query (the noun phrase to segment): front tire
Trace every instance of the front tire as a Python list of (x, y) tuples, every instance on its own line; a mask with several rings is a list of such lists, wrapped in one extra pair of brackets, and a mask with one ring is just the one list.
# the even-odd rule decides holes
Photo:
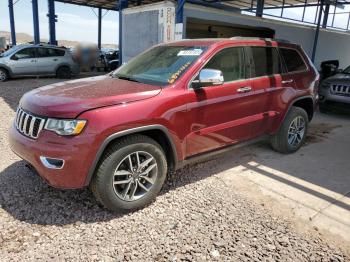
[(305, 140), (307, 134), (308, 126), (308, 116), (305, 110), (301, 108), (297, 107), (291, 107), (282, 125), (277, 133), (272, 137), (271, 142), (272, 147), (275, 151), (286, 154), (292, 153), (296, 151), (301, 147)]
[(155, 141), (147, 136), (139, 135), (132, 136), (123, 138), (110, 146), (106, 151), (91, 183), (91, 188), (94, 195), (99, 202), (108, 209), (112, 211), (125, 210), (135, 210), (145, 206), (152, 202), (160, 191), (166, 178), (167, 168), (167, 164), (165, 155), (160, 145)]
[(8, 70), (6, 70), (2, 68), (0, 68), (0, 82), (4, 82), (8, 80), (9, 79), (9, 75), (7, 71)]

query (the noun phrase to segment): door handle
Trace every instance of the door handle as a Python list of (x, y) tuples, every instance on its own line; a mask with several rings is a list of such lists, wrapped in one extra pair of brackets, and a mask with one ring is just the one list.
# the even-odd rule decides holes
[(253, 89), (249, 86), (245, 86), (247, 87), (242, 87), (237, 89), (238, 94), (239, 93), (244, 93), (249, 92)]
[(36, 60), (34, 59), (32, 60), (30, 61), (32, 62), (36, 62)]
[(293, 79), (288, 79), (290, 80), (282, 80), (282, 84), (292, 83), (293, 81)]
[(53, 59), (53, 61), (57, 61), (59, 59)]

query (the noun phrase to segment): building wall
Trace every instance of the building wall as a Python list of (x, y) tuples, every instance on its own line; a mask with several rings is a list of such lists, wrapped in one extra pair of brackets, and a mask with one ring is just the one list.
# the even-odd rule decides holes
[[(184, 32), (186, 32), (186, 18), (193, 18), (216, 21), (239, 25), (266, 27), (275, 30), (275, 38), (285, 39), (300, 44), (308, 54), (311, 57), (315, 32), (315, 27), (301, 25), (293, 23), (262, 18), (246, 15), (200, 6), (190, 4), (186, 4), (184, 11)], [(320, 61), (335, 59), (340, 59), (340, 69), (350, 65), (350, 34), (331, 30), (320, 29), (320, 33), (316, 55), (315, 64), (319, 69)]]

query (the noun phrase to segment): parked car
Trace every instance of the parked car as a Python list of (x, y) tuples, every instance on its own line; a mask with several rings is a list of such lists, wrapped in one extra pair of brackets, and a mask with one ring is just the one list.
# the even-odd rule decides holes
[(73, 59), (69, 51), (64, 48), (59, 48), (55, 46), (45, 45), (36, 45), (26, 44), (16, 46), (8, 50), (0, 55), (0, 82), (8, 80), (6, 79), (22, 76), (40, 76), (44, 75), (47, 76), (51, 75), (56, 76), (59, 78), (68, 78), (79, 73), (79, 68)]
[(105, 53), (106, 57), (108, 63), (109, 71), (112, 71), (118, 68), (119, 66), (119, 51), (117, 50), (113, 50), (115, 51), (110, 51)]
[(340, 70), (338, 74), (332, 76), (322, 81), (319, 91), (319, 101), (320, 99), (319, 107), (320, 111), (324, 113), (328, 112), (330, 110), (335, 109), (341, 111), (345, 111), (350, 112), (350, 66), (344, 70)]
[(292, 153), (299, 149), (305, 140), (309, 122), (313, 117), (319, 74), (300, 46), (291, 43), (251, 38), (232, 38), (234, 39), (190, 40), (159, 45), (137, 56), (112, 74), (55, 84), (33, 90), (25, 94), (20, 101), (15, 120), (10, 130), (10, 144), (13, 151), (31, 164), (50, 185), (60, 188), (78, 188), (90, 186), (96, 198), (109, 210), (128, 210), (140, 208), (151, 202), (161, 189), (167, 174), (187, 164), (239, 145), (251, 143), (261, 139), (269, 138), (273, 149), (282, 153)]

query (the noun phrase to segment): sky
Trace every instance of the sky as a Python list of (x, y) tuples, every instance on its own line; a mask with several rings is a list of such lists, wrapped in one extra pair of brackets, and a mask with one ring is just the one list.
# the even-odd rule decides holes
[[(56, 12), (58, 19), (56, 26), (56, 36), (58, 40), (70, 40), (86, 42), (97, 43), (97, 31), (98, 21), (96, 15), (98, 10), (88, 7), (80, 6), (55, 2)], [(21, 32), (33, 35), (32, 11), (31, 4), (31, 0), (18, 0), (14, 7), (14, 11), (16, 27), (16, 33)], [(102, 31), (102, 44), (118, 44), (118, 12), (104, 10), (103, 12)], [(39, 7), (40, 33), (41, 38), (49, 38), (48, 30), (47, 5), (47, 0), (38, 0)], [(8, 0), (0, 0), (0, 31), (10, 31), (8, 8)], [(292, 9), (285, 9), (284, 15), (288, 17), (299, 19), (302, 17), (303, 8), (294, 8)], [(334, 26), (345, 28), (348, 22), (348, 14), (338, 14), (334, 22)], [(316, 11), (316, 7), (309, 7), (305, 17), (305, 21), (313, 22)], [(263, 12), (279, 15), (281, 10), (266, 10)], [(349, 12), (350, 6), (346, 6), (344, 9), (337, 8), (337, 12)], [(332, 23), (333, 15), (329, 14), (328, 25)], [(330, 13), (335, 9), (331, 5)]]
[[(98, 11), (89, 7), (80, 6), (55, 2), (56, 13), (58, 21), (56, 24), (56, 36), (58, 40), (70, 40), (97, 43), (98, 21), (96, 15)], [(16, 33), (26, 33), (33, 36), (32, 4), (31, 0), (19, 0), (14, 6), (14, 10)], [(103, 10), (102, 15), (104, 15), (102, 22), (102, 44), (118, 44), (118, 12)], [(47, 0), (38, 0), (39, 15), (40, 37), (48, 39), (49, 35), (47, 12)], [(0, 31), (10, 31), (8, 4), (8, 0), (0, 0)]]

